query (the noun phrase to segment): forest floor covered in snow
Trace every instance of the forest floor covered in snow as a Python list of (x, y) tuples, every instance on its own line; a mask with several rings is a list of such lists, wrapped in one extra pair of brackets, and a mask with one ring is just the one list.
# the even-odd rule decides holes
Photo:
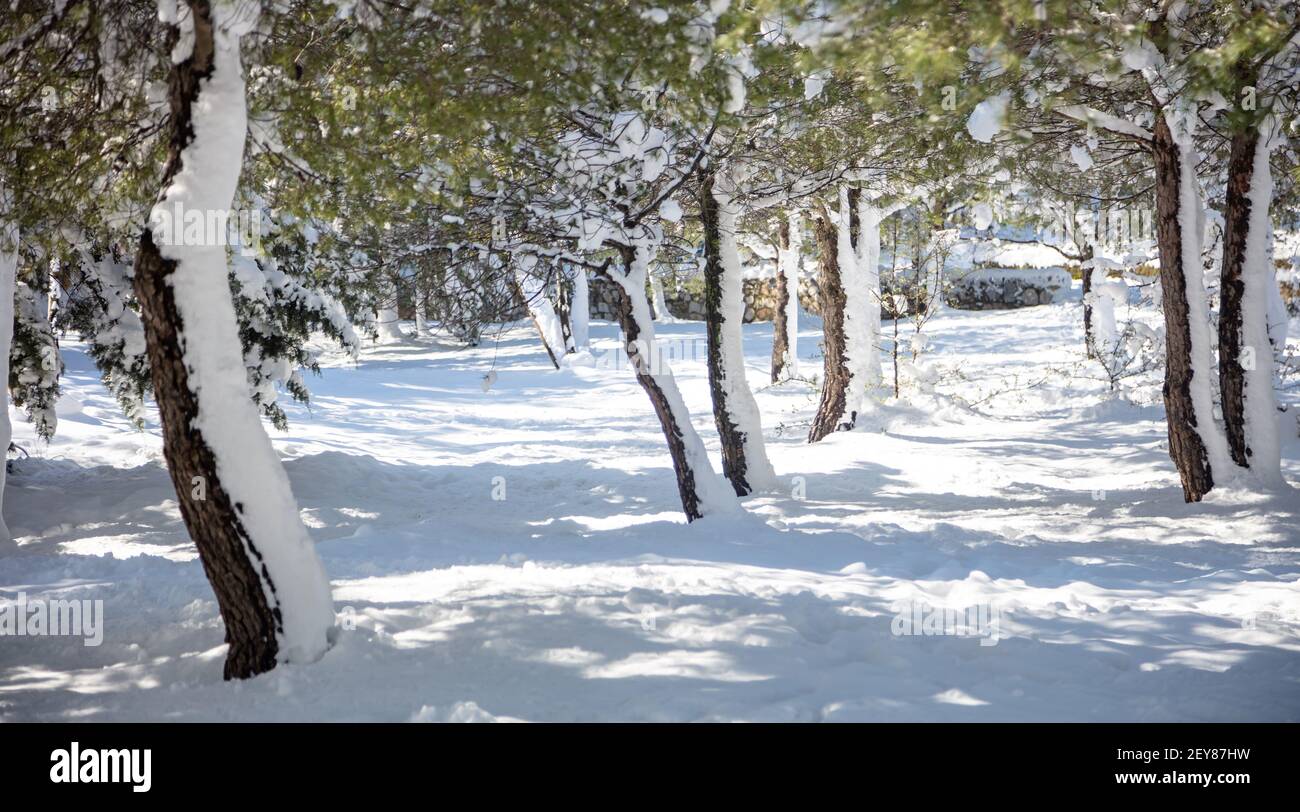
[[(1066, 303), (1001, 312), (944, 311), (927, 326), (937, 391), (882, 404), (857, 427), (811, 447), (804, 442), (816, 395), (804, 382), (767, 386), (771, 325), (746, 326), (745, 347), (772, 458), (785, 489), (745, 499), (746, 514), (684, 523), (663, 438), (645, 396), (624, 363), (552, 370), (530, 329), (515, 328), (470, 350), (411, 340), (328, 362), (309, 408), (288, 405), (289, 432), (272, 433), (330, 577), (343, 631), (322, 662), (282, 667), (245, 683), (222, 682), (222, 624), (163, 469), (158, 425), (132, 431), (78, 344), (68, 344), (59, 437), (42, 448), (16, 416), (16, 441), (33, 453), (15, 464), (3, 509), (20, 551), (0, 560), (0, 597), (103, 599), (105, 639), (95, 648), (70, 637), (9, 637), (0, 642), (0, 720), (879, 720), (1300, 721), (1300, 497), (1216, 491), (1204, 505), (1185, 505), (1167, 452), (1158, 388), (1141, 387), (1136, 403), (1110, 398), (1083, 359), (1078, 289)], [(716, 457), (700, 322), (658, 326), (688, 357), (674, 365), (698, 429)], [(898, 616), (919, 607), (988, 607), (998, 621), (996, 637), (895, 634)], [(616, 328), (593, 324), (596, 357), (621, 360)], [(799, 335), (803, 372), (819, 371), (816, 328)], [(1292, 429), (1283, 451), (1287, 478), (1300, 482), (1300, 447)], [(499, 377), (486, 392), (481, 379), (494, 364)]]

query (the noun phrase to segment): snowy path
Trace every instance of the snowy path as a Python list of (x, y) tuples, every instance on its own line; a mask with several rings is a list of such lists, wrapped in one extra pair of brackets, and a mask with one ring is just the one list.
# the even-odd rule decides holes
[[(879, 409), (856, 431), (810, 447), (802, 442), (815, 402), (802, 384), (759, 390), (770, 454), (786, 491), (747, 499), (748, 516), (683, 524), (662, 439), (630, 372), (595, 368), (553, 372), (527, 330), (470, 351), (411, 344), (367, 351), (360, 365), (326, 369), (310, 411), (290, 407), (291, 430), (275, 438), (334, 585), (336, 605), (350, 628), (322, 662), (283, 668), (245, 684), (221, 683), (222, 635), (214, 601), (184, 534), (161, 460), (157, 427), (131, 434), (79, 348), (71, 346), (60, 437), (15, 468), (4, 507), (21, 552), (0, 562), (0, 597), (85, 597), (105, 601), (105, 643), (86, 648), (75, 638), (7, 637), (0, 641), (0, 719), (697, 720), (1300, 720), (1300, 497), (1261, 500), (1221, 493), (1202, 506), (1185, 506), (1165, 450), (1160, 408), (1101, 403), (1099, 390), (1056, 378), (1037, 386), (1046, 369), (1078, 364), (1078, 302), (1020, 311), (942, 314), (931, 325), (934, 362), (966, 378), (939, 388), (977, 401), (990, 391), (1025, 386), (970, 410), (943, 396)], [(1000, 612), (997, 645), (957, 636), (895, 636), (894, 615), (913, 601), (959, 608), (985, 603)], [(677, 365), (689, 406), (715, 454), (699, 323), (658, 328), (696, 358)], [(745, 328), (752, 383), (765, 381), (771, 325)], [(615, 329), (596, 324), (597, 355), (617, 359)], [(1290, 480), (1300, 480), (1300, 449), (1292, 431), (1283, 459)], [(485, 394), (479, 384), (495, 353), (500, 380)], [(808, 359), (820, 336), (805, 329), (798, 344)], [(18, 424), (15, 441), (35, 451), (29, 426)]]

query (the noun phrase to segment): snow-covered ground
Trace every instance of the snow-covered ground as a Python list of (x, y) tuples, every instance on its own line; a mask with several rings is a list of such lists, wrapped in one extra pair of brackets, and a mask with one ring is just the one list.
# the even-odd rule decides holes
[[(0, 597), (103, 599), (104, 643), (95, 648), (69, 637), (7, 637), (0, 641), (0, 718), (7, 720), (1209, 720), (1300, 720), (1300, 499), (1215, 492), (1205, 505), (1185, 505), (1167, 452), (1158, 392), (1150, 406), (1104, 399), (1101, 381), (1081, 382), (1081, 320), (1077, 288), (1067, 302), (1027, 310), (940, 314), (927, 327), (939, 390), (875, 410), (855, 432), (803, 443), (816, 399), (804, 383), (766, 387), (771, 325), (746, 327), (745, 349), (781, 491), (746, 499), (747, 515), (684, 524), (659, 426), (628, 369), (589, 367), (554, 372), (530, 330), (516, 329), (473, 350), (410, 342), (367, 350), (356, 367), (339, 360), (315, 381), (311, 408), (289, 407), (290, 430), (274, 438), (331, 579), (343, 632), (325, 659), (236, 684), (222, 682), (222, 626), (163, 469), (157, 425), (133, 434), (78, 346), (65, 346), (68, 366), (58, 439), (41, 449), (21, 422), (15, 436), (34, 456), (16, 463), (3, 508), (21, 550), (0, 561)], [(660, 324), (660, 339), (683, 342), (677, 372), (697, 426), (717, 459), (699, 323)], [(983, 607), (996, 622), (997, 638), (901, 634), (899, 617), (927, 607)], [(599, 322), (592, 329), (598, 357), (618, 358), (616, 328)], [(1300, 446), (1290, 430), (1283, 453), (1287, 477), (1300, 481)], [(817, 330), (803, 330), (803, 371), (816, 370)], [(485, 393), (481, 379), (495, 361), (498, 378)]]

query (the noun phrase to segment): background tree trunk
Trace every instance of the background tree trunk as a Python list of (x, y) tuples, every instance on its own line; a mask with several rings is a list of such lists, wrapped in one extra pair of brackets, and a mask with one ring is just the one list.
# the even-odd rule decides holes
[(556, 352), (548, 338), (548, 331), (539, 317), (536, 302), (530, 299), (524, 290), (519, 278), (519, 273), (515, 271), (507, 275), (508, 283), (511, 287), (517, 306), (527, 312), (535, 327), (541, 344), (553, 366), (557, 370), (561, 368)]
[(413, 281), (412, 287), (414, 328), (414, 337), (423, 339), (428, 333), (426, 314), (427, 292), (419, 282)]
[(1092, 326), (1093, 304), (1091, 300), (1093, 268), (1087, 266), (1087, 262), (1093, 258), (1094, 254), (1093, 246), (1091, 242), (1081, 249), (1081, 272), (1085, 349), (1086, 355), (1090, 360), (1096, 356), (1093, 341), (1093, 330)]
[(845, 344), (844, 321), (845, 295), (841, 280), (838, 259), (838, 230), (829, 213), (824, 211), (814, 217), (813, 228), (819, 254), (820, 292), (824, 337), (823, 344), (824, 370), (821, 399), (809, 433), (808, 442), (816, 442), (840, 428), (844, 413), (849, 374), (845, 361)]
[(572, 298), (571, 283), (566, 280), (561, 267), (556, 267), (555, 310), (559, 323), (564, 345), (564, 353), (569, 354), (576, 352), (576, 345), (574, 341), (571, 317)]
[(572, 300), (570, 306), (571, 328), (574, 346), (579, 350), (585, 350), (589, 348), (589, 321), (590, 313), (589, 286), (586, 268), (578, 266), (574, 270), (574, 276), (572, 282)]
[(771, 382), (775, 384), (781, 381), (789, 353), (788, 328), (788, 310), (791, 295), (797, 296), (797, 291), (792, 293), (789, 281), (786, 276), (783, 259), (790, 248), (790, 224), (787, 218), (781, 218), (778, 235), (779, 245), (776, 282), (777, 294), (773, 325), (773, 343), (771, 359)]

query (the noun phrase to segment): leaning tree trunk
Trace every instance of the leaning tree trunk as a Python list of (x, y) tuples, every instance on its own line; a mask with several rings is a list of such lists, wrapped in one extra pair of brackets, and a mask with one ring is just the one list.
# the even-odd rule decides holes
[(622, 247), (620, 253), (624, 266), (624, 271), (601, 270), (602, 275), (612, 283), (618, 320), (622, 329), (625, 350), (638, 381), (650, 400), (668, 445), (684, 513), (690, 522), (706, 515), (736, 510), (737, 504), (729, 489), (713, 470), (703, 443), (692, 424), (689, 413), (666, 358), (661, 353), (655, 339), (653, 320), (645, 290), (650, 249)]
[(838, 259), (839, 230), (828, 213), (824, 210), (813, 218), (813, 229), (819, 253), (821, 312), (824, 330), (823, 350), (824, 368), (821, 400), (808, 437), (810, 443), (817, 442), (841, 427), (850, 377), (845, 358), (844, 307), (845, 299)]
[[(332, 600), (323, 567), (301, 522), (289, 482), (249, 396), (229, 280), (225, 243), (183, 246), (145, 229), (136, 258), (134, 284), (141, 308), (155, 397), (162, 423), (165, 456), (184, 520), (215, 593), (226, 628), (225, 678), (246, 678), (273, 668), (278, 660), (311, 661), (325, 653), (333, 627)], [(172, 66), (169, 80), (170, 144), (155, 220), (176, 207), (212, 216), (229, 211), (239, 176), (246, 126), (243, 77), (239, 59), (239, 37), (252, 26), (255, 6), (244, 3), (189, 0), (194, 39), (188, 58)], [(168, 20), (169, 50), (179, 42), (180, 30), (175, 18)]]
[(707, 174), (702, 177), (700, 196), (701, 218), (703, 228), (705, 264), (704, 275), (708, 368), (715, 423), (721, 440), (723, 471), (738, 496), (748, 495), (756, 488), (765, 489), (774, 486), (775, 476), (764, 449), (758, 406), (745, 378), (742, 333), (744, 311), (743, 282), (736, 237), (737, 215), (733, 196), (727, 179)]
[(1157, 115), (1152, 146), (1155, 167), (1157, 235), (1166, 337), (1166, 366), (1163, 394), (1166, 411), (1170, 455), (1180, 474), (1186, 502), (1197, 502), (1213, 488), (1215, 474), (1226, 475), (1214, 463), (1227, 457), (1226, 443), (1214, 422), (1212, 408), (1210, 343), (1207, 299), (1202, 275), (1200, 251), (1200, 197), (1190, 145), (1178, 143), (1164, 115)]
[(518, 308), (528, 313), (544, 349), (553, 366), (557, 370), (561, 368), (554, 345), (562, 345), (556, 337), (556, 331), (550, 321), (554, 319), (554, 313), (545, 297), (544, 291), (533, 291), (531, 297), (525, 291), (520, 278), (520, 272), (516, 269), (506, 276)]
[(1223, 417), (1231, 457), (1238, 466), (1250, 468), (1263, 483), (1275, 485), (1281, 482), (1279, 433), (1277, 427), (1277, 406), (1273, 388), (1273, 349), (1267, 332), (1269, 285), (1276, 286), (1271, 251), (1269, 208), (1273, 190), (1269, 141), (1271, 135), (1253, 127), (1232, 137), (1225, 208), (1224, 249), (1221, 271), (1221, 305), (1219, 327), (1219, 376)]
[[(787, 257), (790, 251), (791, 229), (789, 219), (783, 219), (778, 226), (778, 250), (776, 283), (777, 297), (773, 325), (773, 342), (770, 368), (772, 384), (779, 383), (789, 362), (790, 354), (788, 323), (789, 315), (788, 311), (791, 298), (791, 284), (786, 273)], [(793, 294), (797, 301), (797, 292)]]

